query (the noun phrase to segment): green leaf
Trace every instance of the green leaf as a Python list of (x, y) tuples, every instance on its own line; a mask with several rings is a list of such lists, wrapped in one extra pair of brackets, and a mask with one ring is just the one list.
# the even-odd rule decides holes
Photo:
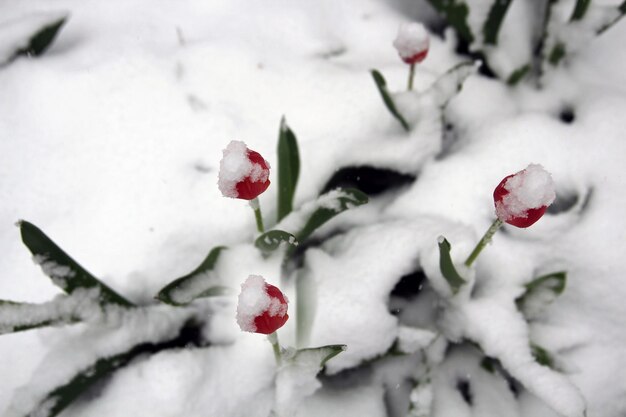
[(190, 303), (197, 298), (227, 294), (228, 288), (216, 284), (216, 278), (213, 274), (213, 270), (218, 260), (221, 253), (226, 247), (220, 246), (212, 249), (204, 260), (198, 267), (188, 274), (175, 280), (160, 290), (156, 297), (159, 301), (175, 306), (182, 306)]
[(514, 86), (518, 84), (529, 72), (531, 68), (531, 66), (527, 64), (519, 68), (512, 73), (511, 74), (507, 80), (507, 84), (510, 86)]
[(27, 46), (17, 51), (16, 55), (38, 56), (44, 53), (53, 42), (61, 28), (67, 20), (68, 16), (67, 15), (48, 23), (39, 30), (30, 38)]
[(293, 201), (299, 176), (300, 165), (299, 152), (296, 137), (287, 124), (284, 116), (281, 121), (278, 142), (278, 191), (277, 220), (279, 222), (293, 210)]
[(337, 215), (351, 208), (359, 206), (367, 203), (368, 199), (367, 195), (357, 189), (351, 188), (344, 189), (338, 188), (323, 195), (318, 198), (318, 206), (313, 212), (304, 226), (299, 232), (295, 234), (298, 242), (302, 242), (307, 238), (318, 228)]
[(427, 0), (439, 13), (443, 14), (445, 19), (449, 25), (455, 29), (460, 38), (469, 44), (473, 43), (474, 37), (468, 24), (467, 20), (469, 13), (469, 7), (463, 2), (457, 2), (454, 0)]
[(441, 236), (438, 242), (440, 257), (440, 271), (450, 286), (454, 294), (456, 294), (462, 285), (466, 283), (466, 282), (457, 271), (453, 263), (450, 255), (451, 247), (450, 243), (444, 238)]
[(463, 85), (466, 79), (476, 71), (476, 64), (472, 61), (466, 61), (458, 64), (448, 70), (443, 74), (431, 85), (427, 91), (429, 94), (433, 95), (436, 101), (442, 109), (445, 108), (451, 99), (462, 90)]
[(158, 343), (144, 343), (136, 345), (125, 352), (96, 360), (92, 365), (80, 371), (68, 382), (50, 391), (44, 400), (39, 403), (33, 410), (24, 417), (52, 417), (56, 416), (77, 399), (97, 382), (110, 375), (115, 371), (125, 366), (134, 359), (141, 355), (152, 354), (169, 349), (186, 348), (191, 345), (200, 346), (199, 342), (195, 340), (190, 340), (189, 336), (199, 332), (199, 329), (195, 328), (187, 322), (175, 339)]
[(298, 241), (295, 236), (285, 231), (279, 230), (271, 230), (259, 236), (255, 241), (255, 246), (259, 249), (265, 254), (269, 254), (277, 249), (284, 243), (291, 246), (298, 246)]
[(382, 98), (385, 105), (389, 111), (400, 123), (406, 131), (409, 131), (410, 129), (409, 125), (404, 118), (399, 112), (396, 107), (394, 102), (386, 86), (386, 81), (380, 72), (376, 70), (371, 70), (371, 73), (377, 86)]
[(576, 2), (574, 10), (570, 19), (571, 21), (582, 20), (585, 15), (588, 9), (591, 2), (591, 0), (576, 0)]
[[(4, 300), (0, 300), (0, 334), (4, 334), (23, 331), (42, 327), (65, 324), (71, 324), (81, 320), (71, 310), (60, 308), (64, 300), (62, 298), (51, 302), (42, 304), (26, 303), (21, 303)], [(55, 304), (58, 308), (53, 308)]]
[(560, 42), (556, 43), (558, 44), (555, 44), (550, 53), (548, 57), (548, 61), (551, 65), (555, 66), (558, 65), (561, 60), (565, 57), (566, 53), (566, 48), (564, 44)]
[(549, 367), (554, 369), (554, 360), (551, 354), (544, 348), (535, 344), (531, 344), (531, 352), (536, 361), (541, 365)]
[(20, 228), (22, 241), (26, 245), (45, 274), (50, 277), (53, 282), (67, 293), (71, 294), (78, 289), (98, 289), (100, 293), (100, 305), (114, 304), (126, 307), (134, 306), (131, 302), (127, 300), (112, 289), (97, 279), (69, 256), (36, 226), (26, 221), (21, 221), (17, 224)]
[[(516, 299), (516, 303), (519, 310), (523, 312), (530, 317), (534, 316), (536, 312), (532, 310), (550, 304), (558, 296), (562, 294), (566, 286), (567, 278), (567, 273), (564, 271), (558, 271), (535, 278), (525, 286), (526, 292)], [(541, 304), (537, 307), (537, 301)]]
[(498, 36), (501, 25), (512, 0), (495, 0), (492, 5), (487, 17), (487, 19), (483, 27), (484, 43), (491, 45), (497, 45)]
[(296, 363), (308, 364), (311, 363), (318, 364), (321, 370), (329, 360), (341, 353), (347, 349), (347, 345), (327, 345), (325, 346), (311, 348), (299, 349), (292, 360)]

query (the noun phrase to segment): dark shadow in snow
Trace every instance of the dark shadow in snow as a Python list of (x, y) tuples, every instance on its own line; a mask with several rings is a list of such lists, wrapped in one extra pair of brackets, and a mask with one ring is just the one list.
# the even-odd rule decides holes
[(336, 171), (323, 188), (321, 194), (325, 193), (338, 187), (346, 188), (350, 187), (359, 189), (370, 197), (374, 197), (385, 192), (413, 183), (416, 179), (414, 175), (404, 174), (390, 169), (367, 166), (357, 166), (355, 167), (345, 167)]
[(466, 403), (471, 406), (473, 403), (473, 396), (469, 379), (464, 378), (462, 379), (457, 380), (456, 388), (459, 392)]
[(566, 124), (570, 124), (574, 122), (576, 117), (575, 114), (573, 107), (569, 106), (566, 106), (561, 109), (560, 115), (559, 113), (559, 118), (562, 122)]

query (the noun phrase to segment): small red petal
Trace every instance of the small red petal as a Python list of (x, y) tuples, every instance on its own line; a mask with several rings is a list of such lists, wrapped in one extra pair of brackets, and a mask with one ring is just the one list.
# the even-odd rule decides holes
[[(283, 315), (278, 314), (274, 316), (270, 316), (269, 311), (265, 311), (260, 315), (255, 318), (254, 323), (256, 327), (256, 333), (266, 334), (270, 334), (274, 332), (285, 324), (290, 316), (286, 313)], [(270, 284), (266, 284), (266, 291), (270, 298), (278, 299), (281, 304), (287, 307), (287, 301), (281, 291), (276, 287)]]
[(409, 64), (413, 64), (422, 62), (426, 57), (430, 49), (426, 49), (418, 53), (407, 58), (402, 58), (405, 63)]
[(236, 184), (237, 198), (247, 200), (251, 200), (257, 197), (265, 191), (270, 186), (269, 175), (269, 168), (266, 161), (264, 159), (260, 154), (252, 150), (248, 150), (247, 155), (249, 160), (254, 164), (259, 164), (265, 172), (267, 170), (267, 179), (264, 181), (252, 181), (251, 177), (246, 177), (241, 181)]

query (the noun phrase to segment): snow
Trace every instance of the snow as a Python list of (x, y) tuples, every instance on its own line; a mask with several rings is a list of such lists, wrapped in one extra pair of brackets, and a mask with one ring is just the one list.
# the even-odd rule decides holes
[(530, 164), (527, 168), (518, 172), (506, 180), (502, 186), (508, 193), (501, 199), (497, 200), (495, 204), (497, 217), (504, 221), (520, 217), (525, 218), (529, 209), (544, 207), (549, 206), (555, 200), (556, 196), (554, 188), (554, 183), (550, 174), (540, 164)]
[(415, 56), (428, 51), (429, 45), (429, 35), (423, 24), (418, 22), (411, 22), (401, 24), (398, 29), (398, 33), (396, 38), (393, 42), (393, 44), (401, 58), (408, 60)]
[[(478, 74), (470, 64), (460, 93), (456, 76), (431, 88), (441, 75), (461, 61), (450, 32), (430, 38), (429, 58), (417, 70), (414, 93), (405, 92), (407, 69), (391, 45), (399, 23), (410, 18), (389, 2), (374, 0), (344, 2), (268, 0), (261, 5), (237, 0), (167, 2), (138, 0), (97, 3), (63, 0), (58, 4), (6, 0), (0, 7), (4, 22), (62, 7), (72, 12), (52, 47), (42, 57), (16, 60), (0, 69), (0, 111), (0, 199), (0, 299), (38, 303), (55, 310), (59, 290), (32, 264), (13, 224), (20, 217), (36, 223), (70, 255), (109, 286), (143, 308), (95, 316), (83, 323), (0, 336), (0, 408), (7, 416), (27, 414), (44, 394), (103, 356), (124, 351), (139, 342), (168, 340), (189, 317), (206, 321), (203, 332), (212, 345), (205, 348), (172, 350), (137, 358), (63, 412), (64, 416), (96, 417), (116, 415), (266, 417), (276, 404), (278, 370), (266, 338), (240, 331), (236, 319), (237, 297), (202, 298), (181, 309), (157, 304), (152, 297), (168, 283), (196, 268), (213, 246), (228, 245), (214, 272), (221, 285), (234, 290), (251, 274), (266, 276), (293, 300), (297, 284), (305, 276), (311, 298), (311, 330), (302, 347), (345, 343), (349, 348), (328, 362), (320, 388), (294, 406), (296, 417), (387, 417), (386, 398), (407, 412), (414, 383), (426, 377), (421, 345), (438, 333), (427, 354), (432, 390), (432, 416), (554, 417), (560, 415), (610, 417), (626, 413), (624, 385), (605, 383), (626, 367), (623, 242), (626, 232), (623, 162), (626, 101), (624, 23), (590, 41), (572, 36), (566, 47), (576, 49), (561, 66), (547, 70), (540, 89), (525, 82), (514, 88)], [(295, 232), (321, 204), (315, 198), (337, 168), (366, 165), (416, 175), (414, 183), (390, 190), (335, 218), (299, 247), (297, 270), (283, 273), (280, 255), (265, 258), (253, 245), (254, 221), (247, 207), (223, 198), (216, 184), (224, 143), (241, 137), (275, 166), (276, 133), (283, 113), (297, 136), (302, 160), (294, 212), (275, 227)], [(552, 172), (557, 198), (541, 221), (525, 230), (504, 226), (474, 264), (470, 283), (454, 297), (438, 271), (437, 236), (444, 236), (452, 245), (452, 260), (460, 266), (493, 218), (492, 189), (504, 176), (534, 161)], [(494, 69), (501, 74), (526, 62), (531, 46), (523, 40), (533, 23), (526, 2), (513, 2), (499, 36), (506, 46)], [(558, 270), (568, 271), (568, 288), (528, 322), (516, 308), (515, 300), (538, 274)], [(407, 134), (386, 110), (368, 72), (378, 67), (412, 128)], [(428, 278), (415, 298), (390, 301), (389, 294), (402, 276), (421, 270)], [(479, 366), (485, 354), (496, 356), (518, 383), (519, 396), (514, 396), (501, 372), (490, 373)], [(271, 173), (272, 186), (260, 197), (267, 226), (275, 226), (276, 172)], [(543, 347), (555, 357), (557, 371), (536, 364), (530, 352), (530, 342)], [(289, 320), (279, 333), (283, 346), (294, 346), (297, 320)], [(458, 380), (468, 380), (473, 402), (468, 405), (457, 388)], [(401, 357), (384, 356), (397, 343), (408, 353)], [(566, 107), (575, 118), (568, 124), (558, 118)], [(312, 393), (319, 380), (309, 379), (303, 392)], [(562, 204), (566, 195), (574, 198), (572, 207)], [(471, 19), (485, 14), (479, 7)]]
[(248, 149), (243, 141), (231, 141), (223, 151), (223, 157), (220, 162), (220, 166), (218, 180), (218, 187), (224, 196), (232, 198), (238, 198), (238, 193), (236, 187), (237, 184), (245, 179), (251, 182), (263, 182), (267, 181), (269, 174), (269, 170), (263, 168), (260, 164), (252, 162), (248, 156)]

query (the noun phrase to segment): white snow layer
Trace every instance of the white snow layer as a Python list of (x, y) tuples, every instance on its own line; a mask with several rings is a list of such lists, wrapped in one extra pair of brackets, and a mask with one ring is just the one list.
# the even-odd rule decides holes
[[(310, 342), (348, 343), (348, 349), (327, 364), (332, 373), (384, 354), (400, 334), (398, 326), (411, 319), (435, 332), (445, 325), (463, 335), (462, 325), (490, 353), (502, 356), (528, 389), (514, 399), (502, 377), (476, 369), (482, 354), (452, 350), (433, 371), (433, 417), (456, 415), (554, 417), (557, 413), (537, 398), (540, 394), (555, 410), (575, 414), (582, 406), (575, 385), (585, 397), (589, 416), (610, 417), (626, 413), (624, 385), (607, 384), (626, 363), (624, 262), (621, 254), (626, 227), (623, 166), (626, 101), (624, 64), (626, 25), (616, 25), (544, 77), (542, 90), (523, 84), (512, 90), (498, 81), (471, 74), (445, 111), (447, 145), (443, 147), (440, 101), (423, 96), (405, 103), (413, 129), (407, 135), (386, 110), (367, 70), (380, 68), (392, 93), (405, 89), (406, 68), (389, 45), (402, 18), (392, 6), (379, 1), (315, 2), (272, 0), (257, 5), (239, 0), (148, 4), (143, 0), (90, 3), (67, 0), (72, 17), (46, 55), (36, 59), (18, 60), (0, 70), (0, 91), (11, 100), (0, 100), (0, 156), (0, 251), (0, 298), (44, 303), (59, 292), (31, 263), (12, 224), (20, 217), (36, 222), (79, 262), (131, 299), (149, 303), (159, 288), (196, 266), (209, 248), (222, 243), (231, 247), (215, 271), (233, 289), (251, 273), (280, 278), (280, 259), (263, 257), (250, 243), (255, 225), (247, 207), (232, 207), (215, 186), (223, 143), (233, 137), (249, 138), (251, 147), (269, 156), (276, 145), (276, 126), (284, 113), (298, 137), (302, 162), (295, 207), (313, 199), (338, 167), (368, 165), (418, 175), (415, 183), (372, 199), (368, 205), (341, 215), (327, 228), (360, 226), (305, 253), (306, 275), (316, 283), (317, 309)], [(238, 330), (234, 297), (217, 300), (206, 330), (214, 345), (207, 349), (166, 352), (136, 361), (115, 374), (89, 398), (64, 411), (65, 415), (87, 417), (138, 414), (156, 416), (267, 416), (273, 407), (275, 367), (270, 345), (262, 338)], [(151, 336), (168, 336), (179, 324), (178, 309), (159, 307), (161, 314), (136, 323), (104, 327), (80, 325), (4, 335), (0, 339), (0, 367), (9, 377), (0, 380), (0, 408), (24, 411), (47, 391), (93, 360)], [(451, 243), (453, 260), (461, 263), (494, 216), (491, 193), (503, 174), (538, 160), (553, 172), (557, 194), (577, 200), (570, 209), (547, 215), (530, 229), (498, 234), (477, 260), (472, 302), (458, 295), (448, 320), (432, 321), (442, 306), (431, 302), (445, 296), (445, 282), (438, 277), (436, 237), (443, 234)], [(386, 417), (384, 398), (389, 388), (366, 378), (346, 388), (324, 387), (302, 402), (297, 416)], [(524, 328), (513, 302), (537, 271), (555, 268), (568, 270), (568, 287), (540, 318)], [(416, 72), (416, 91), (423, 91), (459, 60), (450, 37), (431, 39), (429, 58)], [(429, 270), (429, 287), (397, 317), (389, 313), (388, 294), (400, 277), (421, 267)], [(566, 376), (531, 364), (527, 342), (536, 342), (579, 370)], [(0, 6), (0, 15), (33, 13), (34, 3), (8, 0)], [(455, 384), (471, 371), (475, 408), (465, 403)], [(529, 30), (510, 13), (500, 35), (515, 44), (515, 27)], [(275, 211), (275, 186), (261, 197), (269, 224)], [(499, 332), (505, 316), (513, 319), (508, 342)], [(523, 63), (529, 47), (507, 47)], [(290, 320), (284, 328), (284, 343), (289, 344), (294, 328)], [(573, 123), (563, 123), (558, 115), (571, 108)], [(503, 310), (503, 320), (491, 320), (490, 312)], [(402, 371), (417, 374), (422, 370), (417, 364)], [(505, 57), (502, 68), (516, 67)], [(525, 4), (513, 1), (510, 12)]]

